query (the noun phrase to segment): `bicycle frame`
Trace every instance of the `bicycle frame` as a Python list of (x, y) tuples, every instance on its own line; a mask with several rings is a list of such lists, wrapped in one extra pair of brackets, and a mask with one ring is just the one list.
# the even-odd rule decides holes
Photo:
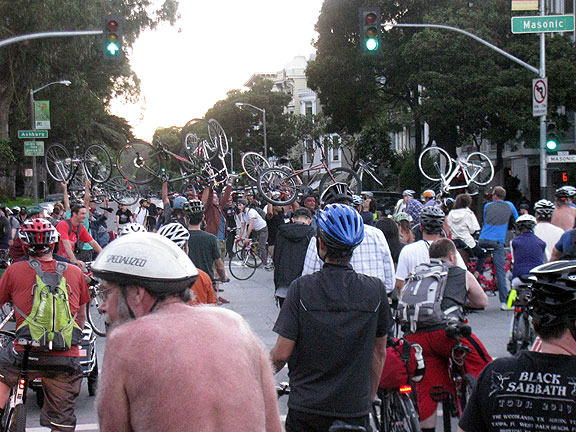
[[(439, 170), (440, 176), (441, 176), (442, 190), (446, 192), (453, 190), (466, 188), (470, 186), (470, 185), (481, 171), (481, 169), (477, 171), (474, 176), (469, 176), (466, 168), (472, 165), (461, 159), (456, 160), (452, 158), (450, 158), (452, 162), (455, 166), (451, 173), (445, 177), (441, 174), (441, 170)], [(461, 185), (456, 185), (452, 186), (451, 183), (456, 177), (459, 173), (462, 173), (464, 177), (465, 182)]]

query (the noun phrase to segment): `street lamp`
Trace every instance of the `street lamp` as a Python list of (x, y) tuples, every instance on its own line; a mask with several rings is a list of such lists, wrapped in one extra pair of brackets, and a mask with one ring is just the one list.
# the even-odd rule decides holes
[[(52, 85), (57, 84), (61, 84), (67, 86), (71, 85), (71, 81), (67, 80), (62, 80), (49, 83), (35, 90), (31, 89), (29, 94), (30, 104), (31, 127), (32, 131), (36, 129), (35, 117), (34, 100), (34, 94)], [(32, 156), (32, 166), (33, 176), (32, 180), (33, 186), (33, 193), (34, 203), (38, 205), (38, 182), (37, 171), (36, 156)]]
[(261, 112), (263, 116), (263, 127), (264, 149), (264, 157), (267, 161), (267, 140), (266, 119), (266, 111), (264, 108), (260, 108), (251, 104), (242, 102), (237, 102), (236, 101), (235, 106), (241, 109), (243, 106), (247, 106)]

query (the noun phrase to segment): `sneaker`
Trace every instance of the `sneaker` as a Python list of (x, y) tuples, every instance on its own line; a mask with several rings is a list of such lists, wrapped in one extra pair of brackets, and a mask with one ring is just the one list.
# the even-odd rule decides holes
[(226, 304), (230, 303), (230, 301), (222, 297), (218, 297), (218, 300), (220, 304)]
[(265, 265), (265, 269), (268, 270), (272, 270), (274, 269), (274, 265), (272, 263), (268, 263), (270, 264)]
[(507, 303), (501, 303), (500, 308), (503, 311), (507, 311), (508, 309)]

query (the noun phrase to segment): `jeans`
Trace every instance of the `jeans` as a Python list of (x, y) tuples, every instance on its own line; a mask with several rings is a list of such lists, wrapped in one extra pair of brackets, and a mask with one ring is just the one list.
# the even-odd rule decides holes
[[(505, 252), (503, 243), (491, 240), (486, 240), (480, 239), (478, 242), (478, 246), (485, 248), (494, 248), (493, 255), (493, 261), (495, 269), (500, 303), (507, 303), (508, 294), (506, 277), (505, 266)], [(486, 256), (480, 256), (477, 265), (478, 272), (482, 269)]]

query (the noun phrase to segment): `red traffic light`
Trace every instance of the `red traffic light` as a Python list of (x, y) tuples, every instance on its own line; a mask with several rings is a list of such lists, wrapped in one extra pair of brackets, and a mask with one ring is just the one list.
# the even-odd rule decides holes
[(376, 14), (371, 12), (371, 13), (366, 14), (365, 19), (365, 23), (369, 25), (376, 23), (377, 19), (377, 18)]
[(115, 31), (118, 29), (118, 25), (117, 21), (113, 20), (109, 20), (111, 21), (108, 21), (106, 26), (109, 31)]

